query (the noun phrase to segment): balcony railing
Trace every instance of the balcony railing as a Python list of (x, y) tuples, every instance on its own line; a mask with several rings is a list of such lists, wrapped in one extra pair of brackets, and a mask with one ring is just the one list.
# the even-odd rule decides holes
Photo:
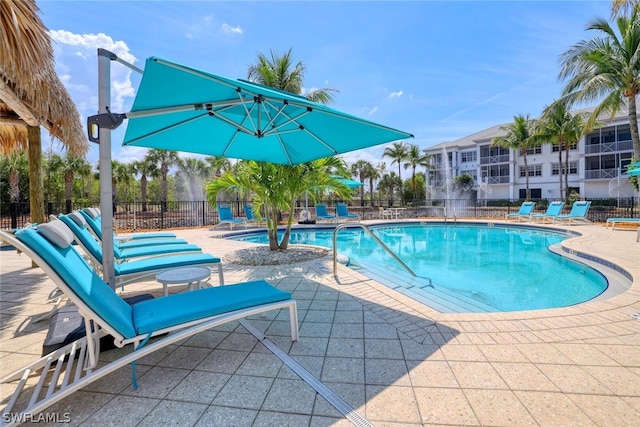
[(614, 178), (618, 176), (618, 169), (600, 169), (596, 170), (585, 170), (585, 179), (607, 179)]
[(626, 141), (608, 142), (597, 144), (587, 144), (585, 147), (585, 154), (606, 153), (611, 153), (621, 151), (628, 151), (633, 149), (632, 140), (628, 140)]
[(503, 155), (498, 155), (484, 156), (480, 157), (480, 163), (483, 164), (488, 164), (505, 163), (509, 162), (509, 157), (508, 153)]

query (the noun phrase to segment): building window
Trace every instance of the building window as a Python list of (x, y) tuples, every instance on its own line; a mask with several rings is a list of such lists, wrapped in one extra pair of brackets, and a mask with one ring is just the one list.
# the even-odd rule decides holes
[[(542, 189), (538, 188), (530, 188), (530, 193), (531, 199), (541, 199), (542, 197)], [(526, 189), (519, 189), (519, 198), (522, 199), (526, 199)]]
[(462, 163), (469, 162), (473, 162), (477, 161), (477, 152), (475, 151), (469, 151), (465, 152), (461, 152), (460, 155), (461, 161)]
[[(552, 152), (558, 152), (561, 148), (563, 152), (564, 150), (565, 152), (565, 148), (563, 144), (561, 147), (559, 145), (553, 144), (552, 147)], [(577, 150), (577, 142), (575, 142), (570, 145), (570, 150)]]
[[(563, 162), (561, 166), (560, 164), (556, 162), (557, 163), (552, 163), (552, 175), (556, 176), (559, 175), (561, 170), (562, 170), (563, 175), (564, 173), (566, 164), (564, 163)], [(569, 174), (577, 174), (578, 172), (578, 162), (576, 161), (570, 161), (569, 164)]]
[(534, 147), (527, 149), (527, 155), (542, 154), (542, 146), (538, 146)]
[[(529, 175), (530, 177), (537, 176), (542, 176), (542, 164), (537, 164), (535, 165), (528, 165)], [(520, 177), (526, 177), (526, 170), (524, 166), (520, 166)]]

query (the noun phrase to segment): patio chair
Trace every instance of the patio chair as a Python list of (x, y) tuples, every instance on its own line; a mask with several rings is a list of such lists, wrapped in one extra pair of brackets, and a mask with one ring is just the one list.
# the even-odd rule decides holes
[(520, 219), (529, 219), (534, 207), (535, 207), (535, 202), (523, 202), (520, 207), (518, 213), (505, 214), (505, 220), (516, 219), (519, 223)]
[[(135, 233), (123, 235), (117, 235), (114, 232), (114, 241), (118, 242), (119, 245), (123, 245), (127, 242), (147, 240), (172, 239), (176, 239), (176, 234), (169, 232), (146, 232), (144, 233)], [(85, 218), (89, 226), (89, 230), (100, 240), (102, 240), (102, 228), (100, 211), (95, 208), (86, 208), (79, 211)], [(152, 244), (159, 244), (158, 241)], [(186, 242), (183, 239), (182, 242)]]
[[(114, 243), (114, 258), (120, 263), (130, 261), (136, 259), (172, 255), (178, 253), (202, 253), (201, 247), (191, 244), (157, 245), (122, 249)], [(97, 243), (100, 247), (102, 243), (97, 241), (87, 228), (87, 224), (83, 216), (77, 212), (73, 212), (68, 214), (59, 215), (57, 219), (65, 223), (73, 233), (76, 241), (85, 251), (90, 252), (89, 248)]]
[[(7, 406), (2, 409), (3, 424), (11, 424), (26, 420), (29, 414), (37, 414), (69, 395), (131, 363), (133, 388), (138, 389), (134, 363), (141, 358), (168, 346), (177, 344), (198, 333), (235, 320), (244, 323), (245, 317), (273, 310), (288, 309), (292, 342), (298, 340), (297, 306), (290, 293), (277, 289), (263, 280), (209, 288), (142, 301), (132, 306), (123, 301), (90, 267), (71, 244), (73, 237), (69, 229), (54, 222), (19, 230), (13, 235), (0, 230), (0, 239), (5, 240), (38, 264), (57, 286), (77, 307), (84, 320), (85, 336), (33, 362), (0, 380), (4, 390), (14, 388), (13, 395), (7, 398)], [(99, 338), (112, 336), (115, 347), (132, 346), (132, 351), (116, 353), (116, 357), (100, 359)], [(6, 415), (11, 415), (16, 421), (7, 421)]]
[(544, 223), (548, 219), (552, 221), (556, 216), (560, 215), (562, 210), (564, 206), (564, 202), (560, 201), (554, 201), (549, 204), (545, 213), (541, 214), (532, 214), (530, 217), (531, 221), (541, 222)]
[(321, 220), (323, 221), (334, 222), (336, 221), (336, 217), (335, 215), (331, 215), (327, 212), (327, 208), (325, 204), (316, 204), (315, 206), (316, 216), (316, 220), (320, 221)]
[(609, 218), (606, 220), (605, 227), (608, 228), (610, 224), (611, 225), (611, 229), (614, 230), (617, 223), (627, 223), (631, 224), (636, 223), (640, 223), (640, 218), (633, 218), (617, 217), (615, 218)]
[(253, 206), (252, 206), (248, 204), (244, 204), (244, 208), (246, 219), (247, 224), (253, 223), (257, 224), (258, 228), (261, 225), (262, 219), (258, 216), (254, 210)]
[(380, 219), (384, 219), (387, 218), (392, 219), (394, 216), (394, 212), (388, 209), (386, 209), (383, 207), (379, 207), (379, 215)]
[(230, 205), (218, 205), (217, 209), (219, 217), (219, 222), (218, 226), (224, 224), (228, 224), (231, 231), (234, 225), (242, 224), (246, 229), (247, 223), (244, 218), (234, 217), (232, 213)]
[(346, 203), (336, 203), (336, 210), (337, 218), (338, 220), (342, 219), (351, 220), (359, 220), (360, 216), (356, 214), (349, 213)]
[[(189, 266), (199, 266), (211, 268), (217, 267), (220, 284), (224, 284), (221, 259), (205, 253), (187, 253), (185, 254), (170, 254), (160, 257), (140, 259), (121, 263), (114, 263), (115, 275), (115, 283), (113, 287), (123, 287), (128, 284), (148, 279), (160, 272), (172, 269)], [(88, 239), (79, 245), (87, 255), (89, 262), (96, 272), (100, 272), (102, 268), (103, 258), (102, 246), (94, 239), (92, 240)], [(75, 222), (69, 219), (71, 222), (60, 220), (50, 222), (50, 224), (60, 223), (67, 229), (71, 228)], [(73, 236), (73, 231), (69, 231)]]
[(571, 210), (569, 214), (565, 215), (558, 215), (553, 218), (553, 223), (557, 221), (569, 224), (578, 223), (592, 223), (586, 218), (591, 202), (589, 201), (576, 201), (573, 205)]

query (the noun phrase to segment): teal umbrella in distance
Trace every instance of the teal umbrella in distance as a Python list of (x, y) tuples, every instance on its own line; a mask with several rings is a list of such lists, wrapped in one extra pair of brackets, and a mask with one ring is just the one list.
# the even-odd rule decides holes
[(343, 183), (348, 187), (351, 189), (357, 188), (363, 186), (363, 183), (336, 175), (332, 175), (332, 179), (333, 178), (337, 179)]

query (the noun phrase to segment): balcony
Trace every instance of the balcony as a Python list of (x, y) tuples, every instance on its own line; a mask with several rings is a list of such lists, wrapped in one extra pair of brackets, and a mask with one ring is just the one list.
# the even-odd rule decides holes
[(480, 163), (483, 164), (491, 164), (504, 163), (508, 163), (509, 161), (509, 154), (504, 154), (502, 155), (498, 155), (484, 156), (480, 157)]
[(607, 179), (614, 178), (618, 176), (618, 169), (600, 169), (596, 170), (585, 170), (585, 179)]
[(624, 141), (610, 142), (606, 142), (598, 144), (587, 144), (585, 147), (585, 154), (604, 153), (612, 153), (622, 151), (629, 151), (633, 149), (632, 142), (631, 140), (626, 140)]

